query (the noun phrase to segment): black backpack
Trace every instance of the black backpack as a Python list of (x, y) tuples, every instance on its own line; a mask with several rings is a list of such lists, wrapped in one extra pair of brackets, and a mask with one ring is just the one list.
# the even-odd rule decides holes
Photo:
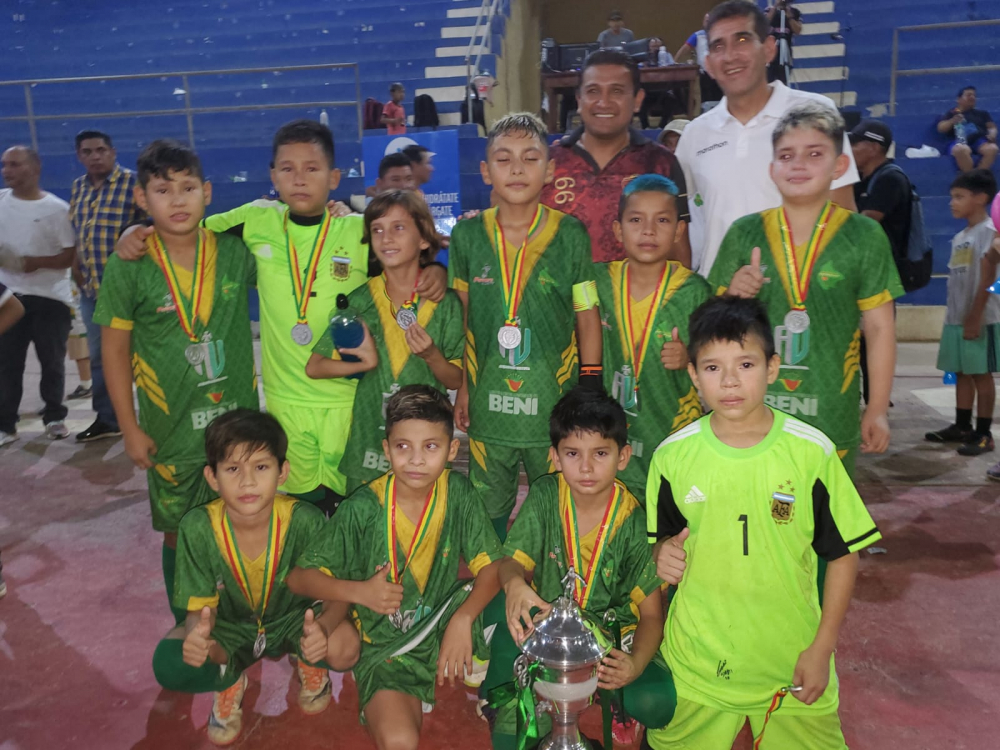
[(933, 248), (926, 229), (920, 196), (903, 170), (897, 164), (891, 163), (881, 167), (873, 174), (868, 186), (868, 195), (872, 193), (879, 176), (891, 170), (895, 170), (905, 178), (910, 191), (910, 216), (906, 247), (897, 255), (894, 249), (894, 258), (904, 290), (908, 293), (926, 287), (931, 278), (933, 265)]
[(440, 123), (435, 101), (430, 95), (422, 94), (415, 97), (414, 102), (414, 127), (438, 127)]

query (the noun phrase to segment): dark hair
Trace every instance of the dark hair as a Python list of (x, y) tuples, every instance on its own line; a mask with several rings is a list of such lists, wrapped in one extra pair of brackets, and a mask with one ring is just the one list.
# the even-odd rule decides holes
[(420, 144), (412, 144), (402, 149), (401, 153), (405, 154), (410, 159), (411, 163), (422, 163), (425, 159), (425, 154), (430, 152), (430, 149)]
[(604, 438), (613, 440), (621, 450), (628, 442), (628, 423), (626, 415), (621, 405), (604, 391), (578, 385), (563, 395), (552, 411), (550, 417), (550, 440), (553, 447), (558, 449), (559, 443), (571, 435), (582, 433), (595, 433)]
[(84, 140), (99, 138), (102, 139), (109, 148), (113, 148), (112, 138), (106, 133), (96, 130), (83, 130), (76, 134), (75, 139), (75, 149), (78, 150)]
[(240, 408), (222, 414), (212, 421), (205, 430), (205, 443), (206, 463), (214, 472), (219, 463), (225, 460), (236, 450), (241, 450), (244, 457), (260, 450), (267, 450), (281, 464), (285, 463), (288, 445), (286, 433), (279, 422), (273, 415), (248, 408)]
[(628, 182), (624, 187), (619, 200), (618, 217), (620, 223), (629, 200), (635, 193), (652, 192), (657, 192), (671, 197), (675, 206), (679, 190), (676, 184), (670, 179), (658, 174), (648, 173), (636, 177)]
[(610, 13), (607, 20), (614, 21), (623, 21), (623, 15), (621, 11), (615, 10)]
[[(395, 206), (400, 206), (411, 216), (423, 240), (429, 244), (429, 248), (420, 252), (420, 266), (424, 267), (432, 262), (440, 249), (440, 242), (431, 212), (424, 198), (413, 190), (389, 190), (376, 195), (365, 209), (362, 243), (371, 246), (371, 228), (372, 222), (384, 216)], [(369, 268), (370, 275), (381, 273), (381, 266), (376, 257), (370, 259)]]
[(274, 168), (274, 163), (279, 147), (284, 145), (304, 143), (313, 143), (319, 145), (327, 157), (330, 168), (334, 168), (335, 160), (334, 138), (329, 128), (317, 121), (306, 119), (300, 119), (282, 125), (275, 134), (273, 141), (271, 168)]
[(486, 153), (488, 159), (493, 145), (497, 138), (504, 135), (515, 135), (539, 139), (543, 151), (548, 154), (549, 149), (547, 129), (544, 123), (535, 115), (527, 112), (517, 112), (505, 115), (493, 123), (487, 134)]
[(964, 189), (969, 191), (974, 194), (985, 194), (991, 201), (997, 192), (997, 181), (990, 169), (974, 169), (967, 172), (962, 173), (957, 176), (950, 185), (950, 189)]
[(725, 0), (710, 11), (705, 27), (706, 35), (710, 32), (712, 26), (720, 21), (732, 18), (749, 18), (753, 20), (754, 31), (762, 43), (767, 39), (771, 31), (770, 23), (761, 9), (755, 4), (746, 0)]
[(582, 84), (587, 70), (592, 67), (601, 65), (618, 66), (626, 68), (630, 73), (633, 85), (633, 92), (637, 94), (641, 87), (640, 78), (640, 70), (635, 60), (625, 52), (619, 49), (608, 48), (595, 51), (588, 55), (581, 68), (579, 89)]
[(202, 166), (199, 157), (192, 148), (178, 141), (171, 139), (161, 139), (152, 142), (141, 152), (137, 160), (137, 180), (142, 189), (146, 187), (150, 179), (155, 176), (164, 179), (169, 179), (170, 172), (183, 173), (189, 173), (200, 181), (204, 181)]
[(971, 90), (974, 92), (977, 92), (977, 88), (972, 85), (966, 85), (959, 90), (958, 95), (959, 98), (963, 96), (966, 91)]
[(385, 430), (387, 438), (396, 423), (409, 420), (417, 420), (441, 425), (445, 427), (449, 440), (453, 439), (454, 429), (454, 418), (452, 405), (445, 394), (430, 385), (406, 385), (390, 397), (386, 405)]
[(764, 305), (758, 300), (725, 295), (712, 298), (698, 307), (689, 318), (689, 334), (688, 355), (692, 363), (696, 364), (699, 351), (713, 341), (736, 342), (744, 347), (748, 336), (755, 336), (763, 346), (765, 357), (768, 361), (776, 353), (772, 328)]
[(401, 82), (395, 82), (389, 85), (389, 92), (391, 93), (399, 90), (403, 90), (405, 88)]
[(406, 154), (401, 152), (394, 152), (383, 157), (379, 164), (378, 173), (379, 179), (383, 179), (390, 169), (403, 167), (410, 168), (412, 165), (410, 160)]

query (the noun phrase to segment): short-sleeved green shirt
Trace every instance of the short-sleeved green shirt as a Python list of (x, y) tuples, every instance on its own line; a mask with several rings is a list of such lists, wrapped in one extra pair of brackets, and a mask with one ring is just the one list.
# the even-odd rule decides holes
[[(294, 246), (302, 274), (322, 226), (323, 217), (299, 217), (290, 215), (286, 205), (275, 201), (259, 200), (206, 219), (206, 226), (220, 232), (242, 228), (242, 238), (255, 257), (258, 269), (263, 379), (265, 398), (296, 406), (347, 407), (353, 400), (357, 381), (349, 379), (311, 379), (304, 372), (312, 350), (312, 345), (298, 345), (290, 336), (297, 319), (292, 283), (288, 236)], [(365, 283), (368, 277), (368, 247), (362, 243), (363, 218), (354, 215), (332, 220), (322, 248), (311, 297), (306, 312), (313, 342), (317, 341), (329, 328), (329, 312), (335, 308), (337, 294), (347, 294)]]
[[(464, 475), (446, 469), (437, 480), (438, 505), (428, 523), (426, 535), (410, 561), (405, 557), (416, 526), (401, 513), (397, 514), (397, 553), (400, 566), (405, 563), (401, 582), (404, 589), (401, 611), (404, 619), (403, 634), (441, 606), (452, 592), (458, 579), (460, 558), (464, 559), (473, 575), (502, 556), (501, 545), (480, 497)], [(385, 494), (390, 475), (386, 474), (361, 488), (343, 502), (324, 530), (297, 562), (302, 568), (317, 568), (339, 579), (361, 581), (371, 578), (388, 560)], [(363, 642), (379, 645), (398, 640), (401, 635), (388, 618), (357, 604), (354, 615)]]
[[(840, 449), (852, 449), (860, 444), (859, 402), (860, 398), (860, 314), (890, 302), (904, 293), (885, 233), (875, 220), (834, 206), (819, 246), (819, 254), (810, 277), (806, 308), (811, 323), (805, 333), (793, 333), (783, 323), (791, 308), (790, 278), (782, 247), (779, 208), (741, 218), (730, 227), (707, 280), (715, 291), (724, 291), (740, 267), (749, 264), (752, 250), (759, 246), (765, 282), (757, 296), (766, 307), (774, 332), (776, 350), (782, 361), (778, 380), (768, 388), (767, 403), (823, 430)], [(800, 263), (805, 252), (803, 247), (796, 252)]]
[[(113, 254), (108, 260), (93, 320), (103, 326), (131, 331), (132, 369), (138, 393), (139, 424), (157, 445), (156, 461), (162, 465), (204, 464), (204, 429), (217, 415), (239, 407), (258, 409), (259, 405), (248, 304), (248, 286), (254, 282), (254, 262), (239, 238), (204, 231), (205, 285), (200, 313), (194, 329), (199, 341), (194, 343), (182, 329), (163, 269), (152, 254), (130, 263)], [(193, 283), (192, 272), (174, 266), (183, 296), (189, 300)]]
[[(629, 356), (622, 305), (627, 261), (616, 261), (597, 266), (597, 285), (602, 321), (604, 387), (626, 410), (632, 454), (629, 464), (618, 476), (641, 502), (644, 498), (647, 471), (654, 450), (666, 436), (700, 417), (702, 413), (700, 397), (685, 368), (668, 371), (661, 362), (661, 351), (676, 327), (682, 343), (688, 340), (688, 319), (695, 309), (711, 296), (709, 285), (701, 277), (673, 261), (668, 263), (666, 286), (662, 301), (651, 322), (652, 329), (640, 372), (641, 381), (637, 392), (633, 355)], [(650, 307), (655, 301), (651, 295), (637, 304), (630, 299), (635, 338), (639, 338)]]
[[(479, 441), (515, 447), (540, 447), (549, 445), (548, 422), (552, 407), (577, 380), (579, 359), (575, 335), (574, 288), (592, 289), (595, 276), (587, 230), (579, 220), (544, 206), (545, 223), (525, 248), (523, 297), (517, 312), (522, 333), (521, 344), (515, 349), (501, 349), (497, 336), (507, 317), (500, 268), (494, 236), (497, 209), (488, 209), (475, 218), (459, 222), (451, 235), (449, 277), (452, 288), (468, 294), (467, 339), (467, 374), (469, 390), (470, 437)], [(517, 248), (507, 245), (508, 258), (513, 258)], [(594, 306), (596, 300), (580, 309)]]
[[(639, 619), (638, 605), (651, 593), (662, 585), (646, 537), (646, 521), (644, 509), (632, 494), (619, 482), (623, 492), (620, 508), (599, 562), (600, 566), (586, 602), (586, 609), (600, 618), (609, 610), (614, 610), (624, 632), (632, 630)], [(572, 563), (567, 550), (567, 528), (564, 520), (573, 495), (561, 472), (541, 477), (533, 483), (504, 544), (504, 552), (533, 574), (532, 586), (543, 600), (552, 602), (563, 593), (562, 581)], [(580, 539), (581, 561), (589, 570), (600, 524)], [(583, 578), (588, 570), (576, 570)]]
[[(775, 409), (773, 425), (766, 437), (752, 448), (736, 449), (722, 443), (711, 430), (711, 414), (668, 437), (654, 455), (647, 484), (647, 522), (650, 542), (679, 534), (686, 526), (691, 531), (685, 545), (687, 567), (670, 606), (662, 650), (673, 675), (679, 697), (727, 711), (763, 715), (778, 688), (790, 685), (799, 654), (814, 641), (822, 615), (816, 581), (818, 557), (830, 561), (864, 548), (882, 538), (836, 453), (834, 444), (821, 431)], [(831, 681), (821, 698), (811, 706), (786, 699), (781, 712), (825, 714), (837, 709), (838, 684), (831, 655)]]
[[(396, 322), (393, 307), (386, 293), (384, 276), (373, 278), (349, 295), (350, 307), (347, 312), (364, 320), (375, 342), (379, 359), (378, 366), (360, 379), (355, 397), (351, 429), (340, 469), (346, 476), (369, 481), (387, 472), (390, 467), (382, 449), (386, 401), (402, 386), (416, 384), (429, 385), (445, 391), (425, 361), (412, 353), (405, 339), (405, 333)], [(440, 303), (421, 298), (418, 309), (418, 322), (427, 332), (446, 359), (461, 367), (464, 344), (463, 312), (461, 302), (454, 292), (448, 291)], [(333, 356), (335, 349), (331, 333), (328, 329), (313, 348), (313, 352), (329, 358)]]

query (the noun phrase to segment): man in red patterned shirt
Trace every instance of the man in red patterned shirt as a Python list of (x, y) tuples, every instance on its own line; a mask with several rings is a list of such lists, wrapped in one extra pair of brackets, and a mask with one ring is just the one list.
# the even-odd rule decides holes
[[(637, 65), (628, 55), (618, 50), (606, 49), (592, 53), (585, 61), (577, 94), (578, 108), (584, 126), (555, 143), (550, 155), (555, 165), (554, 179), (546, 187), (542, 195), (542, 204), (572, 215), (584, 223), (590, 236), (594, 261), (601, 262), (624, 259), (624, 249), (613, 233), (613, 223), (618, 217), (618, 205), (623, 186), (638, 174), (655, 173), (670, 178), (679, 188), (678, 207), (681, 219), (688, 220), (687, 200), (683, 173), (676, 159), (666, 148), (631, 128), (632, 117), (638, 110), (644, 97)], [(675, 245), (672, 258), (690, 267), (691, 258), (689, 242), (686, 233)]]

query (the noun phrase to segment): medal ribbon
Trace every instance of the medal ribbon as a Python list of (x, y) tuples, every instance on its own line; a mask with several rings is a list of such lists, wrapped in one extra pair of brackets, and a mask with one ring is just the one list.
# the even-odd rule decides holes
[(330, 212), (326, 211), (319, 229), (306, 265), (305, 277), (303, 278), (296, 249), (288, 231), (288, 212), (286, 212), (284, 222), (284, 229), (286, 240), (286, 252), (288, 253), (293, 295), (297, 313), (297, 324), (308, 324), (306, 315), (311, 293), (316, 276), (322, 249), (328, 233), (332, 219)]
[(635, 379), (637, 391), (641, 370), (651, 337), (656, 313), (661, 306), (671, 276), (669, 261), (664, 266), (642, 329), (639, 333), (639, 340), (637, 346), (634, 323), (632, 319), (630, 287), (630, 275), (627, 261), (622, 264), (621, 279), (621, 287), (620, 314), (623, 332)]
[(786, 212), (782, 207), (779, 218), (783, 252), (791, 283), (791, 307), (795, 310), (805, 310), (805, 302), (808, 294), (812, 272), (819, 255), (819, 248), (831, 213), (833, 209), (833, 205), (829, 200), (824, 207), (817, 221), (806, 249), (806, 253), (801, 274), (797, 262), (790, 228)]
[[(411, 309), (416, 311), (419, 305), (420, 297), (416, 290), (420, 280), (422, 272), (422, 268), (417, 275), (414, 287), (409, 299), (403, 302), (399, 309)], [(384, 270), (381, 275), (382, 276), (384, 292), (386, 298), (390, 304), (390, 308), (395, 316), (397, 310), (393, 305), (388, 292), (388, 282)]]
[(263, 616), (274, 588), (280, 554), (279, 544), (281, 523), (272, 507), (266, 552), (262, 590), (256, 606), (250, 589), (249, 580), (235, 537), (228, 514), (225, 515), (225, 522), (222, 526), (222, 533), (227, 555), (228, 562), (244, 596), (256, 613), (258, 625), (258, 633), (264, 633)]
[(499, 258), (502, 288), (506, 314), (505, 325), (517, 326), (517, 318), (516, 314), (520, 304), (524, 286), (523, 272), (524, 268), (524, 255), (529, 239), (540, 224), (543, 216), (541, 203), (539, 204), (524, 240), (515, 254), (512, 269), (507, 257), (506, 242), (498, 214), (494, 223), (494, 238)]
[(199, 338), (195, 331), (195, 327), (201, 305), (205, 282), (207, 264), (204, 249), (203, 230), (199, 230), (196, 245), (192, 279), (191, 300), (187, 300), (183, 294), (172, 263), (157, 233), (150, 236), (154, 259), (160, 267), (166, 281), (171, 298), (174, 304), (181, 328), (191, 341), (197, 343)]
[(787, 688), (783, 688), (776, 692), (772, 699), (770, 706), (765, 715), (765, 718), (759, 735), (756, 737), (751, 750), (759, 750), (767, 725), (772, 713), (778, 710), (781, 706), (785, 698), (789, 692)]
[[(621, 486), (616, 482), (612, 490), (595, 542), (590, 562), (582, 583), (578, 580), (574, 582), (576, 599), (581, 608), (586, 609), (600, 565), (609, 537), (609, 529), (613, 527), (620, 505), (623, 492)], [(570, 496), (567, 503), (564, 520), (565, 537), (567, 553), (570, 562), (578, 572), (583, 570), (582, 555), (577, 523), (575, 506)]]
[(396, 512), (397, 504), (396, 497), (395, 476), (391, 475), (386, 485), (384, 500), (386, 511), (386, 525), (389, 566), (393, 582), (400, 583), (405, 565), (410, 562), (426, 535), (438, 501), (438, 483), (436, 482), (425, 499), (424, 508), (411, 540), (403, 569), (400, 569), (397, 550), (398, 540), (396, 529)]

